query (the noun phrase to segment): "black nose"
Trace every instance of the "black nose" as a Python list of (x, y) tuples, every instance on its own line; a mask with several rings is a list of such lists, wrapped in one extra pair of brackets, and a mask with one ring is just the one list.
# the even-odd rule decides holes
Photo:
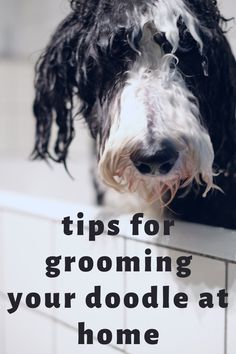
[(177, 160), (179, 155), (178, 151), (174, 148), (173, 144), (168, 142), (162, 143), (161, 149), (157, 150), (154, 154), (150, 155), (145, 154), (140, 151), (132, 160), (135, 166), (141, 174), (146, 175), (144, 174), (159, 175), (165, 175), (169, 173), (175, 164)]

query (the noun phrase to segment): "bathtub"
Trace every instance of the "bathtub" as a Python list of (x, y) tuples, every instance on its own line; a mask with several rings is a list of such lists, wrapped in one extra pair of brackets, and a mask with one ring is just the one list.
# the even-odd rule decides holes
[[(106, 214), (93, 203), (93, 191), (90, 180), (89, 164), (85, 161), (81, 169), (82, 159), (77, 164), (71, 162), (72, 173), (76, 176), (72, 181), (61, 166), (48, 167), (44, 162), (33, 162), (20, 156), (1, 157), (0, 200), (0, 256), (0, 287), (1, 291), (0, 330), (0, 343), (1, 354), (11, 354), (17, 351), (21, 354), (42, 353), (54, 354), (68, 352), (72, 354), (82, 349), (82, 353), (118, 353), (136, 353), (135, 345), (122, 346), (113, 344), (104, 347), (95, 340), (92, 348), (88, 345), (78, 348), (77, 340), (77, 326), (79, 319), (95, 332), (102, 328), (131, 328), (140, 327), (144, 330), (156, 326), (160, 331), (161, 340), (159, 346), (163, 354), (173, 352), (189, 353), (189, 346), (193, 347), (191, 353), (233, 354), (236, 347), (234, 331), (236, 322), (236, 303), (234, 299), (236, 292), (236, 232), (227, 230), (178, 222), (173, 237), (162, 237), (152, 238), (142, 235), (136, 238), (127, 232), (128, 216), (121, 216), (121, 232), (119, 238), (100, 237), (95, 243), (89, 242), (87, 238), (70, 237), (63, 235), (61, 222), (64, 216), (69, 216), (76, 221), (78, 212), (84, 212), (86, 231), (90, 220), (100, 218), (106, 219)], [(160, 309), (157, 317), (143, 308), (132, 311), (122, 307), (111, 312), (107, 309), (89, 311), (80, 304), (72, 310), (62, 308), (51, 311), (43, 306), (33, 310), (27, 307), (23, 300), (18, 310), (11, 315), (6, 311), (10, 309), (9, 299), (5, 296), (8, 292), (28, 294), (35, 292), (43, 295), (46, 292), (82, 292), (84, 296), (96, 285), (100, 284), (108, 292), (126, 293), (131, 290), (141, 295), (144, 290), (148, 291), (151, 284), (156, 284), (156, 274), (152, 273), (147, 277), (145, 273), (133, 274), (121, 273), (110, 273), (105, 277), (95, 272), (86, 276), (75, 273), (65, 274), (57, 279), (45, 279), (45, 260), (50, 255), (75, 256), (90, 255), (95, 258), (104, 255), (114, 258), (118, 255), (142, 255), (147, 247), (154, 255), (164, 256), (168, 255), (173, 259), (186, 255), (192, 255), (194, 261), (191, 267), (192, 277), (184, 283), (173, 274), (158, 277), (160, 284), (168, 284), (171, 289), (188, 289), (195, 300), (198, 292), (208, 291), (215, 294), (218, 289), (226, 289), (229, 293), (229, 308), (204, 311), (192, 304), (189, 310), (183, 313), (171, 308), (167, 314)], [(156, 352), (144, 343), (140, 347), (141, 352)], [(179, 340), (183, 327), (186, 334), (184, 339)]]

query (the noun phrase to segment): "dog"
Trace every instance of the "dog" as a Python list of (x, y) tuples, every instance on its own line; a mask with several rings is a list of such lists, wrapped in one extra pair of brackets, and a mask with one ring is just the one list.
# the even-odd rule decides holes
[[(215, 0), (72, 0), (70, 13), (57, 28), (48, 45), (36, 64), (34, 114), (36, 118), (36, 140), (33, 154), (35, 158), (52, 159), (65, 164), (70, 144), (74, 136), (73, 119), (78, 113), (86, 120), (96, 146), (99, 176), (105, 184), (119, 192), (131, 193), (151, 207), (157, 204), (177, 217), (188, 221), (236, 229), (236, 126), (235, 122), (236, 86), (236, 62), (224, 32), (228, 20), (221, 15)], [(52, 124), (59, 126), (54, 157), (49, 148)], [(97, 187), (99, 203), (104, 198), (103, 189)]]

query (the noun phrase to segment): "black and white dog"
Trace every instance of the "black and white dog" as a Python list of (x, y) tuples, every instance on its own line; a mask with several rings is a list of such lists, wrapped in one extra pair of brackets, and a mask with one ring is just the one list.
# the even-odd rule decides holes
[(36, 70), (34, 113), (37, 121), (35, 152), (35, 157), (45, 158), (52, 157), (49, 151), (51, 129), (54, 119), (58, 127), (58, 134), (55, 146), (56, 160), (65, 163), (69, 146), (74, 136), (73, 121), (76, 113), (80, 113), (85, 119), (96, 142), (98, 159), (98, 171), (105, 184), (120, 192), (134, 193), (147, 203), (168, 206), (177, 216), (186, 220), (236, 229), (236, 63), (224, 33), (226, 21), (220, 14), (215, 0), (71, 0), (72, 11), (58, 27), (49, 44), (37, 63)]

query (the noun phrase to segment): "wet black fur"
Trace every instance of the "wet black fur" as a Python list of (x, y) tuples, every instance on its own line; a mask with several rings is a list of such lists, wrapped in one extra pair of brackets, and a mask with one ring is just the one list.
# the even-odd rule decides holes
[[(122, 89), (126, 78), (126, 72), (132, 65), (138, 53), (139, 43), (142, 33), (135, 20), (134, 3), (145, 12), (146, 2), (153, 3), (158, 0), (79, 0), (71, 1), (72, 11), (57, 29), (45, 51), (40, 57), (36, 66), (34, 113), (36, 117), (36, 141), (33, 156), (47, 159), (51, 157), (60, 162), (66, 162), (69, 146), (74, 136), (73, 121), (76, 114), (81, 113), (85, 119), (94, 138), (100, 137), (101, 145), (109, 134), (110, 124), (109, 105), (114, 96)], [(213, 190), (205, 200), (199, 191), (198, 195), (193, 191), (183, 198), (176, 198), (170, 207), (180, 217), (186, 220), (236, 229), (236, 155), (235, 105), (236, 101), (236, 63), (224, 34), (226, 22), (219, 11), (215, 0), (184, 0), (187, 5), (203, 25), (199, 28), (204, 44), (203, 55), (200, 55), (199, 49), (179, 18), (180, 45), (176, 55), (179, 59), (179, 69), (183, 74), (188, 87), (198, 99), (204, 124), (209, 132), (215, 152), (215, 168), (219, 171), (224, 171), (214, 181), (224, 190), (225, 194)], [(59, 127), (54, 156), (49, 151), (51, 128), (54, 120)], [(164, 34), (160, 33), (155, 39), (161, 44), (166, 52), (171, 50), (170, 44), (166, 41)], [(77, 98), (81, 101), (80, 112), (75, 109), (78, 107)]]

